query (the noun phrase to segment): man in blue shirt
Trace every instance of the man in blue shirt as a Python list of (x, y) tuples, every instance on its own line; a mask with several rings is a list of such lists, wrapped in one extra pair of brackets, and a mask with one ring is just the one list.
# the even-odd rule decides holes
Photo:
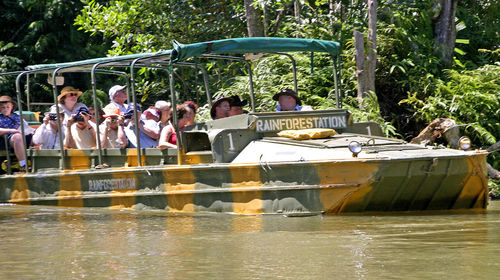
[(311, 107), (306, 105), (302, 106), (302, 103), (296, 92), (290, 89), (287, 88), (283, 89), (278, 93), (277, 93), (273, 96), (273, 100), (278, 101), (278, 103), (276, 111), (278, 112), (283, 111), (311, 111), (312, 109)]

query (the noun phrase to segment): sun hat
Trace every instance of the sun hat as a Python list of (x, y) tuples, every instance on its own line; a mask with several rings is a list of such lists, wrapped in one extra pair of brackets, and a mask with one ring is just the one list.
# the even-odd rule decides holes
[(231, 100), (230, 105), (231, 107), (235, 106), (242, 107), (248, 104), (248, 102), (249, 101), (245, 100), (242, 101), (238, 95), (233, 95), (235, 96), (231, 96), (232, 102)]
[(59, 93), (58, 98), (57, 96), (59, 102), (60, 102), (62, 98), (68, 94), (72, 93), (76, 93), (79, 95), (76, 97), (79, 97), (84, 93), (78, 89), (75, 88), (71, 86), (67, 86), (62, 89), (60, 95)]
[(210, 111), (210, 114), (212, 118), (215, 118), (216, 114), (216, 110), (215, 108), (221, 103), (225, 101), (226, 101), (230, 104), (231, 104), (232, 98), (228, 97), (219, 97), (212, 103)]
[(134, 108), (137, 108), (137, 111), (140, 112), (141, 110), (140, 105), (135, 106), (134, 103), (129, 103), (127, 107), (126, 113), (128, 114), (134, 111)]
[(302, 104), (302, 103), (296, 92), (290, 89), (286, 88), (284, 89), (283, 89), (279, 92), (274, 95), (272, 99), (276, 101), (278, 101), (280, 96), (283, 95), (285, 95), (290, 96), (294, 98), (297, 104), (297, 105), (301, 106)]
[[(52, 114), (57, 114), (56, 106), (54, 105), (52, 107), (51, 105), (49, 112), (47, 113)], [(59, 112), (60, 114), (64, 114), (64, 110), (59, 103)]]
[(85, 114), (90, 115), (90, 112), (88, 108), (83, 106), (81, 107), (79, 107), (76, 113), (76, 115), (80, 114), (81, 113)]
[(146, 116), (150, 115), (150, 114), (158, 118), (160, 118), (161, 117), (159, 111), (154, 108), (149, 108), (143, 112), (143, 115)]
[(114, 106), (110, 106), (110, 107), (104, 109), (105, 115), (103, 115), (104, 118), (115, 117), (119, 117), (120, 115), (120, 109), (118, 107)]
[(117, 92), (121, 91), (127, 88), (127, 86), (125, 85), (121, 86), (123, 85), (115, 85), (109, 89), (109, 97), (112, 102), (113, 100), (113, 99)]
[(17, 104), (17, 102), (9, 96), (3, 95), (5, 96), (0, 96), (0, 103), (5, 103), (9, 102), (13, 104), (14, 108), (14, 110)]
[(167, 110), (171, 108), (171, 103), (163, 100), (160, 100), (156, 102), (154, 106), (156, 108), (159, 110)]

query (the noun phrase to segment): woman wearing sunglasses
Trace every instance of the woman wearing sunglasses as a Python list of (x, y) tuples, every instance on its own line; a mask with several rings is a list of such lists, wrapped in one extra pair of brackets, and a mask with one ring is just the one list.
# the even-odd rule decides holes
[[(61, 92), (57, 98), (60, 105), (60, 109), (62, 109), (65, 116), (63, 123), (64, 126), (71, 117), (74, 113), (76, 115), (79, 110), (83, 107), (88, 109), (86, 105), (78, 102), (78, 98), (82, 95), (82, 91), (76, 89), (71, 86), (67, 86), (62, 89)], [(55, 105), (53, 105), (54, 109), (55, 111)]]

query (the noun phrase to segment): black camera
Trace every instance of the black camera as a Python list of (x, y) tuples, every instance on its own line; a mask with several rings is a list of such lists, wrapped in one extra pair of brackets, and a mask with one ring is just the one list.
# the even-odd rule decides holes
[(56, 120), (57, 118), (57, 114), (55, 113), (50, 113), (49, 116), (49, 120)]
[(133, 112), (128, 112), (124, 114), (124, 119), (131, 119), (133, 116), (134, 115)]
[(73, 120), (76, 122), (83, 122), (84, 120), (83, 115), (82, 117), (79, 113), (79, 115), (74, 116)]

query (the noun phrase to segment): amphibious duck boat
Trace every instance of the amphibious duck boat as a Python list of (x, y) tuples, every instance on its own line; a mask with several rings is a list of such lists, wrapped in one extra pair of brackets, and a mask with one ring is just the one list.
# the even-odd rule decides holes
[[(135, 67), (153, 67), (166, 70), (170, 78), (170, 91), (174, 92), (174, 68), (179, 67), (195, 67), (206, 74), (201, 62), (192, 60), (198, 58), (241, 60), (251, 69), (251, 65), (242, 54), (275, 54), (282, 55), (286, 52), (303, 52), (326, 53), (333, 58), (337, 108), (329, 110), (287, 112), (255, 112), (252, 75), (249, 80), (252, 109), (250, 113), (201, 123), (178, 132), (178, 149), (102, 149), (99, 140), (97, 150), (41, 150), (26, 148), (26, 155), (31, 165), (31, 172), (0, 175), (0, 203), (73, 207), (158, 208), (173, 212), (225, 212), (241, 214), (265, 214), (269, 213), (300, 214), (324, 213), (328, 214), (403, 211), (470, 209), (484, 209), (487, 205), (486, 151), (469, 151), (409, 144), (400, 140), (383, 137), (380, 127), (374, 122), (354, 123), (348, 110), (340, 108), (340, 95), (337, 83), (339, 75), (339, 46), (337, 42), (303, 39), (271, 38), (239, 38), (184, 45), (176, 44), (173, 50), (156, 53), (107, 58), (59, 64), (31, 66), (17, 77), (18, 103), (22, 105), (21, 76), (34, 73), (47, 73), (52, 77), (55, 103), (57, 94), (56, 77), (65, 72), (88, 71), (92, 76), (94, 94), (96, 90), (95, 73), (114, 71), (120, 67), (130, 68), (130, 101), (135, 102)], [(171, 94), (173, 104), (177, 103), (176, 94)], [(290, 137), (282, 137), (284, 131), (289, 132)], [(177, 123), (175, 111), (173, 123)], [(335, 132), (322, 135), (324, 131)], [(107, 67), (115, 70), (102, 70)]]

